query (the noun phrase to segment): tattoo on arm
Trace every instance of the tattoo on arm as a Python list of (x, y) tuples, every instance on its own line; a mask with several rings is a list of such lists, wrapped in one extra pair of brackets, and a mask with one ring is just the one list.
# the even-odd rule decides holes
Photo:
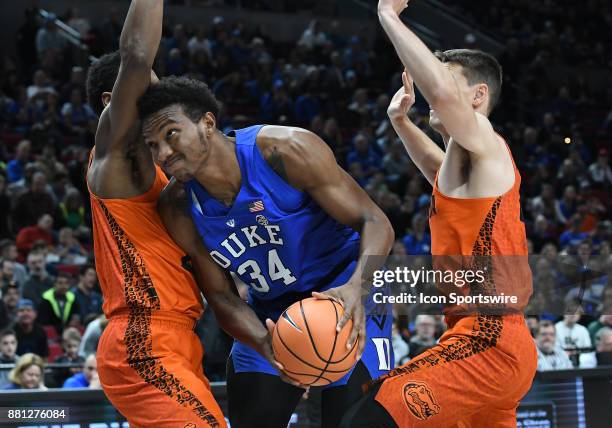
[(286, 172), (284, 163), (281, 155), (277, 148), (278, 147), (274, 147), (271, 154), (266, 158), (266, 160), (272, 169), (283, 179), (288, 182), (288, 178)]

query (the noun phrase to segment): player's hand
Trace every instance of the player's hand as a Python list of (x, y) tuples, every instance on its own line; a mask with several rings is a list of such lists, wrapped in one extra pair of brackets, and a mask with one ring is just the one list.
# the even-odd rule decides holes
[(402, 77), (403, 86), (396, 92), (391, 101), (387, 110), (387, 114), (391, 121), (399, 121), (406, 118), (410, 109), (415, 101), (414, 82), (407, 70), (403, 70)]
[(336, 301), (344, 307), (344, 314), (337, 324), (336, 329), (339, 333), (350, 318), (353, 322), (353, 326), (347, 342), (347, 349), (351, 349), (357, 340), (357, 358), (360, 358), (364, 350), (366, 339), (366, 330), (365, 313), (362, 301), (361, 284), (356, 282), (349, 281), (349, 282), (339, 287), (328, 290), (324, 292), (313, 292), (312, 296), (318, 299), (330, 299)]
[(294, 386), (308, 390), (309, 390), (310, 386), (301, 384), (288, 376), (284, 369), (283, 365), (275, 359), (272, 346), (271, 341), (275, 326), (275, 322), (268, 318), (266, 321), (266, 326), (269, 333), (267, 342), (264, 346), (262, 350), (258, 350), (271, 364), (274, 368), (278, 370), (281, 380)]
[(395, 14), (400, 15), (402, 11), (406, 8), (409, 0), (379, 0), (378, 5), (378, 12), (389, 11), (393, 11)]

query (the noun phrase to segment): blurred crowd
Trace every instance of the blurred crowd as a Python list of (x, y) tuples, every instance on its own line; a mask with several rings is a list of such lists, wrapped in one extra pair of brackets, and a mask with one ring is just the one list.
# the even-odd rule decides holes
[[(500, 37), (506, 48), (499, 58), (505, 73), (503, 100), (491, 119), (509, 143), (522, 176), (522, 209), (529, 240), (535, 291), (528, 313), (533, 314), (531, 326), (541, 357), (541, 369), (594, 366), (611, 351), (612, 297), (610, 290), (612, 224), (610, 220), (612, 173), (609, 150), (612, 133), (612, 75), (600, 91), (578, 72), (559, 84), (545, 77), (550, 67), (577, 66), (598, 70), (610, 66), (612, 45), (593, 25), (579, 25), (587, 18), (610, 28), (610, 10), (606, 2), (594, 0), (585, 3), (521, 1), (511, 10), (502, 2), (454, 2), (461, 12)], [(41, 383), (44, 363), (69, 363), (47, 380), (50, 386), (98, 385), (93, 354), (105, 324), (92, 253), (90, 209), (84, 176), (98, 118), (85, 100), (84, 83), (88, 64), (86, 55), (63, 38), (54, 22), (57, 17), (77, 30), (93, 56), (117, 49), (123, 18), (113, 10), (93, 24), (76, 9), (43, 20), (34, 9), (27, 9), (17, 36), (17, 55), (0, 57), (0, 339), (0, 364), (17, 364), (10, 374), (0, 369), (0, 383), (27, 388)], [(340, 163), (386, 212), (396, 231), (395, 256), (429, 254), (428, 213), (431, 189), (413, 165), (385, 116), (390, 97), (399, 87), (401, 67), (383, 33), (347, 34), (338, 20), (324, 25), (314, 19), (294, 43), (279, 43), (266, 32), (229, 16), (215, 16), (211, 25), (191, 27), (166, 21), (155, 70), (159, 76), (186, 75), (207, 82), (223, 105), (219, 126), (225, 131), (259, 122), (303, 126), (318, 134), (331, 147)], [(398, 318), (393, 340), (396, 362), (403, 362), (436, 343), (445, 328), (441, 316), (424, 314)], [(217, 377), (221, 378), (229, 340), (202, 327), (210, 360), (220, 362)], [(409, 116), (438, 142), (427, 125), (428, 105), (419, 97)], [(545, 305), (552, 299), (575, 309), (577, 316), (547, 311)], [(285, 10), (291, 2), (263, 1), (247, 3), (263, 10)], [(207, 5), (239, 5), (239, 0), (227, 2), (184, 0), (169, 3)]]

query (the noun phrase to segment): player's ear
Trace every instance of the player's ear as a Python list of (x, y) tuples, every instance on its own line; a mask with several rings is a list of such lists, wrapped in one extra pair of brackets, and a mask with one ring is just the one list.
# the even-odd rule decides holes
[(477, 108), (481, 106), (485, 102), (488, 97), (488, 87), (486, 84), (482, 83), (477, 85), (476, 86), (472, 103), (474, 108)]
[(111, 92), (103, 92), (102, 95), (102, 103), (104, 107), (108, 106), (111, 100)]
[(212, 112), (208, 112), (201, 118), (200, 123), (204, 125), (205, 130), (207, 138), (211, 138), (212, 134), (216, 128), (216, 119)]

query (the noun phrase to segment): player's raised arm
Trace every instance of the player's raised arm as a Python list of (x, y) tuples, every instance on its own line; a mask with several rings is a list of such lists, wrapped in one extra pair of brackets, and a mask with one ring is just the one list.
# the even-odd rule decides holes
[(104, 156), (109, 151), (116, 151), (123, 153), (130, 142), (128, 136), (138, 118), (137, 101), (144, 93), (151, 82), (151, 71), (161, 38), (163, 14), (163, 0), (132, 0), (123, 28), (120, 39), (120, 51), (121, 63), (116, 81), (112, 90), (112, 98), (108, 110), (108, 121), (106, 138), (96, 138), (96, 157)]
[(427, 101), (440, 119), (450, 137), (468, 151), (478, 155), (486, 155), (492, 152), (497, 153), (495, 148), (499, 146), (492, 127), (485, 115), (475, 111), (475, 107), (482, 106), (483, 112), (487, 112), (489, 99), (488, 95), (489, 87), (485, 84), (479, 84), (474, 94), (463, 92), (455, 79), (466, 77), (453, 75), (447, 65), (438, 60), (425, 44), (400, 20), (399, 15), (407, 5), (407, 0), (379, 0), (378, 7), (378, 13), (381, 24), (394, 46), (402, 62)]
[(415, 100), (414, 86), (412, 79), (406, 70), (402, 74), (403, 86), (398, 90), (392, 99), (387, 111), (391, 124), (400, 138), (410, 157), (428, 181), (433, 186), (436, 173), (440, 167), (444, 157), (444, 153), (435, 142), (430, 139), (424, 132), (409, 119), (408, 113)]
[(369, 278), (373, 271), (381, 266), (366, 265), (369, 272), (365, 272), (367, 256), (387, 256), (394, 241), (394, 231), (387, 217), (360, 186), (337, 164), (332, 152), (325, 142), (312, 132), (303, 129), (282, 127), (266, 127), (262, 130), (264, 142), (260, 147), (269, 165), (291, 185), (307, 193), (332, 217), (339, 222), (352, 228), (360, 233), (360, 246), (359, 259), (353, 275), (346, 284), (323, 293), (316, 293), (317, 298), (324, 295), (343, 301), (345, 308), (345, 315), (337, 326), (341, 329), (349, 318), (353, 318), (353, 330), (347, 344), (349, 349), (360, 335), (360, 354), (365, 343), (365, 327), (364, 310), (361, 301), (364, 278)]

